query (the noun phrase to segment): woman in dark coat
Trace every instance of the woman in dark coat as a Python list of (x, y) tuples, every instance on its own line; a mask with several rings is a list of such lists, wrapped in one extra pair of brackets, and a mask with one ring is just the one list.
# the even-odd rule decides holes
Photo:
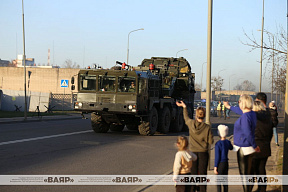
[[(266, 169), (265, 169), (268, 157), (271, 156), (271, 147), (270, 145), (273, 134), (273, 126), (270, 113), (269, 110), (266, 110), (265, 107), (262, 102), (258, 101), (255, 101), (253, 107), (253, 111), (257, 112), (256, 113), (257, 120), (255, 132), (255, 140), (256, 144), (260, 147), (260, 152), (254, 154), (252, 162), (252, 168), (254, 169), (253, 171), (255, 175), (266, 175)], [(265, 192), (266, 190), (266, 185), (258, 185), (258, 187), (257, 192)]]

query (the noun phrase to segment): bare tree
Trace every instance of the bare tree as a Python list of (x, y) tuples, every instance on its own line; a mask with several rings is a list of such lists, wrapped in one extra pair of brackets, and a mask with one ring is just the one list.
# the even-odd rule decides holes
[(232, 89), (237, 90), (242, 90), (242, 89), (241, 85), (238, 84)]
[(251, 81), (246, 80), (242, 82), (241, 86), (242, 90), (247, 91), (255, 91), (256, 87)]
[(71, 59), (66, 59), (64, 63), (64, 68), (80, 68), (80, 65), (75, 62), (74, 61), (74, 65)]
[(196, 83), (195, 84), (195, 90), (200, 90), (201, 92), (201, 88), (200, 84)]
[(244, 80), (241, 84), (237, 84), (234, 88), (236, 90), (250, 91), (254, 91), (256, 90), (256, 86), (250, 81), (248, 80)]
[(214, 75), (211, 79), (212, 81), (211, 82), (211, 86), (213, 91), (221, 90), (221, 88), (223, 85), (223, 80), (220, 76), (216, 77)]
[[(272, 33), (268, 31), (263, 31), (265, 32), (265, 36), (267, 36), (267, 42), (263, 42), (263, 60), (267, 61), (265, 69), (265, 72), (268, 72), (270, 77), (273, 84), (273, 90), (276, 91), (280, 91), (285, 94), (286, 76), (286, 69), (287, 47), (287, 37), (285, 29), (281, 26), (279, 26), (276, 33)], [(253, 33), (249, 36), (244, 30), (244, 35), (246, 36), (247, 40), (246, 42), (241, 43), (248, 46), (252, 48), (251, 49), (250, 52), (254, 51), (253, 50), (261, 48), (261, 42), (257, 41)], [(273, 80), (272, 77), (272, 72), (273, 74)], [(274, 66), (271, 65), (274, 64)]]
[(276, 76), (273, 83), (274, 85), (274, 90), (272, 91), (277, 91), (282, 93), (285, 94), (286, 82), (286, 70), (287, 72), (286, 68), (282, 67), (284, 68), (279, 68), (276, 72)]

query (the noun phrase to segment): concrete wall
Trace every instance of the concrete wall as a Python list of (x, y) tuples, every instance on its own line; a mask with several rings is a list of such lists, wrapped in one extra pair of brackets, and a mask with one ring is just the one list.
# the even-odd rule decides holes
[[(31, 112), (35, 112), (37, 108), (38, 105), (39, 107), (40, 112), (46, 112), (49, 107), (53, 111), (57, 110), (58, 111), (65, 110), (65, 111), (69, 110), (73, 110), (73, 103), (76, 99), (76, 94), (56, 94), (40, 92), (29, 92), (31, 91), (27, 92), (27, 110)], [(24, 111), (25, 105), (25, 95), (24, 91), (6, 90), (0, 90), (0, 110), (7, 111), (14, 111), (16, 110), (16, 106), (21, 110), (19, 111)]]
[[(47, 93), (64, 93), (64, 89), (60, 87), (61, 79), (69, 79), (69, 87), (65, 89), (65, 94), (71, 93), (71, 77), (78, 74), (79, 69), (54, 68), (39, 68), (27, 67), (26, 69), (27, 87), (27, 91)], [(24, 68), (8, 67), (0, 67), (0, 89), (22, 91), (24, 91)], [(31, 71), (30, 82), (28, 76), (28, 71)], [(77, 83), (77, 75), (75, 79)], [(29, 90), (28, 87), (28, 82), (29, 84)], [(76, 88), (77, 91), (77, 85)]]
[(0, 109), (1, 111), (1, 106), (3, 93), (1, 89), (0, 91)]
[[(0, 100), (1, 110), (6, 111), (15, 111), (16, 109), (15, 105), (16, 106), (21, 110), (19, 111), (24, 111), (25, 105), (25, 96), (24, 91), (4, 90), (2, 90), (2, 92)], [(45, 112), (47, 110), (45, 106), (45, 104), (48, 108), (49, 104), (49, 93), (34, 92), (31, 92), (27, 93), (27, 107), (28, 111), (35, 111), (38, 105), (41, 112)]]

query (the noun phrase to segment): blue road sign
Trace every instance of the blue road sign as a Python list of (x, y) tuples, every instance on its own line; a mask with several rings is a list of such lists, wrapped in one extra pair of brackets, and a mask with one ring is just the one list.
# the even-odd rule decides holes
[(66, 80), (62, 79), (61, 82), (61, 87), (64, 88), (68, 88), (68, 80)]

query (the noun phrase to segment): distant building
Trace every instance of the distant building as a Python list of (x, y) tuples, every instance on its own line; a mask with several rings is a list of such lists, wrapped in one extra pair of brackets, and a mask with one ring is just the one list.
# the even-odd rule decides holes
[[(23, 67), (24, 65), (23, 59), (23, 55), (18, 55), (16, 61), (17, 64), (15, 65), (18, 67)], [(35, 62), (34, 58), (26, 58), (25, 63), (26, 66), (35, 66)]]
[(1, 60), (0, 58), (0, 67), (8, 67), (10, 62), (6, 60)]

